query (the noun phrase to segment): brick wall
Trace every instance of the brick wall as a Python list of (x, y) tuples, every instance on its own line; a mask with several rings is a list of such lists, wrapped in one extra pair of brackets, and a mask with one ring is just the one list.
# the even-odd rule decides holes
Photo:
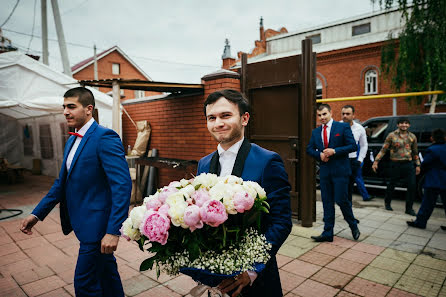
[[(380, 72), (381, 58), (381, 49), (382, 43), (377, 43), (323, 53), (317, 54), (317, 68), (318, 78), (322, 81), (323, 87), (323, 98), (329, 98), (359, 96), (364, 96), (365, 89), (364, 73), (370, 69), (378, 69), (378, 94), (384, 94), (397, 93), (391, 86), (390, 81)], [(355, 106), (357, 119), (364, 121), (372, 117), (381, 116), (392, 115), (393, 107), (392, 99), (372, 99), (370, 100), (362, 100), (335, 102), (329, 103), (333, 111), (333, 116), (336, 121), (341, 119), (340, 113), (342, 106), (349, 104)], [(418, 105), (414, 103), (409, 104), (404, 97), (397, 99), (397, 114), (402, 115), (402, 114), (425, 113), (424, 104)]]
[[(110, 79), (114, 78), (147, 80), (148, 79), (123, 56), (116, 50), (110, 53), (102, 58), (98, 60), (98, 79)], [(94, 80), (94, 64), (91, 64), (73, 75), (74, 78), (78, 80)], [(131, 99), (135, 98), (134, 90), (124, 90), (124, 96), (126, 97), (121, 100)], [(120, 74), (116, 75), (112, 74), (112, 63), (116, 63), (120, 64)], [(153, 95), (160, 94), (159, 92), (150, 92), (146, 91), (144, 96), (149, 96)], [(102, 92), (106, 93), (112, 90), (111, 88), (104, 88), (102, 87), (98, 89)]]
[[(239, 79), (223, 77), (211, 77), (203, 81), (204, 87), (204, 95), (199, 95), (173, 98), (150, 101), (141, 103), (125, 104), (125, 107), (131, 117), (135, 121), (146, 120), (150, 123), (151, 129), (151, 133), (149, 145), (150, 149), (154, 148), (158, 149), (158, 156), (162, 157), (189, 160), (198, 160), (216, 149), (217, 143), (210, 135), (207, 129), (205, 118), (203, 112), (203, 104), (208, 95), (217, 90), (227, 88), (240, 89)], [(137, 134), (136, 129), (124, 113), (122, 117), (123, 133), (123, 141), (126, 148), (129, 143), (132, 147), (135, 142)], [(158, 187), (166, 185), (171, 181), (183, 178), (183, 173), (177, 170), (160, 168), (158, 169), (159, 175)]]

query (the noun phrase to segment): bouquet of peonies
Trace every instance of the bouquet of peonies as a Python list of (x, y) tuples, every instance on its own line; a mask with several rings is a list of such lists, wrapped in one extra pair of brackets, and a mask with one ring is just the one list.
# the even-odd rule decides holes
[(268, 252), (272, 246), (260, 232), (260, 220), (262, 212), (268, 213), (269, 207), (264, 189), (255, 182), (246, 181), (234, 176), (219, 177), (214, 174), (208, 174), (204, 173), (192, 179), (172, 182), (167, 186), (158, 190), (155, 194), (145, 198), (143, 204), (132, 209), (129, 216), (124, 222), (121, 229), (122, 236), (129, 240), (138, 242), (140, 249), (148, 251), (153, 255), (141, 263), (140, 270), (152, 269), (155, 263), (158, 277), (162, 270), (171, 275), (175, 275), (181, 272), (191, 276), (195, 280), (210, 286), (216, 286), (224, 279), (248, 270), (260, 272), (270, 257)]

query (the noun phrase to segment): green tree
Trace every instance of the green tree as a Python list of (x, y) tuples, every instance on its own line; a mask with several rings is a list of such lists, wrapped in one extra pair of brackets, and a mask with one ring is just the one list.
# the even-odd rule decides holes
[[(383, 48), (382, 53), (381, 66), (385, 75), (391, 78), (392, 86), (399, 92), (403, 87), (408, 91), (445, 90), (446, 84), (446, 0), (370, 0), (374, 3), (378, 1), (381, 7), (388, 9), (396, 2), (399, 8), (402, 12), (402, 20), (405, 24), (402, 31), (399, 36), (389, 36), (389, 40)], [(437, 99), (435, 94), (431, 99), (431, 112), (434, 112)], [(444, 100), (445, 94), (439, 96), (439, 100)], [(422, 98), (417, 97), (417, 104), (421, 103)]]

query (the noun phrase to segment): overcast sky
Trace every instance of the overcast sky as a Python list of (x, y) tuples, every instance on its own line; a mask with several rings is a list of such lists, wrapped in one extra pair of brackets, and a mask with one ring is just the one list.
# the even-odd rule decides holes
[[(378, 4), (373, 5), (370, 0), (277, 0), (273, 1), (259, 0), (254, 1), (248, 0), (178, 0), (174, 1), (132, 0), (123, 1), (113, 0), (59, 0), (59, 5), (65, 37), (68, 44), (68, 53), (71, 66), (93, 55), (93, 45), (97, 44), (98, 52), (117, 45), (155, 81), (199, 83), (202, 76), (221, 68), (221, 58), (226, 37), (230, 40), (231, 54), (235, 57), (238, 51), (250, 52), (254, 46), (254, 41), (259, 39), (259, 20), (262, 15), (264, 19), (264, 28), (278, 30), (283, 26), (290, 32), (379, 10)], [(22, 51), (37, 55), (42, 55), (40, 0), (21, 0), (9, 21), (2, 27), (4, 36), (11, 39), (13, 45)], [(49, 49), (50, 53), (49, 61), (52, 68), (62, 71), (60, 56), (51, 5), (51, 0), (47, 0), (48, 10)], [(0, 25), (4, 23), (18, 0), (1, 0)]]

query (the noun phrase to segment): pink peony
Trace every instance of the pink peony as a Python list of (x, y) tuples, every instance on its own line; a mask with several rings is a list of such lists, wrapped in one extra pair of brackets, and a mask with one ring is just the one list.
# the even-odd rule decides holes
[(146, 206), (147, 210), (152, 210), (156, 211), (162, 206), (162, 202), (157, 198), (153, 197), (149, 199), (148, 199), (146, 203)]
[(184, 217), (183, 219), (185, 224), (189, 226), (190, 230), (193, 231), (196, 229), (199, 229), (203, 227), (203, 223), (200, 216), (200, 208), (196, 205), (191, 205), (187, 207), (186, 208), (184, 212)]
[(233, 197), (233, 201), (235, 208), (237, 212), (242, 213), (251, 209), (254, 203), (254, 198), (246, 192), (236, 192)]
[(151, 242), (158, 242), (165, 246), (169, 235), (168, 231), (170, 227), (170, 221), (167, 216), (155, 211), (149, 210), (145, 214), (141, 224), (140, 229), (141, 233), (145, 235)]
[(199, 189), (199, 190), (194, 192), (191, 196), (195, 201), (195, 204), (199, 206), (200, 208), (206, 201), (210, 200), (209, 192), (207, 190), (203, 189)]
[(164, 203), (168, 196), (174, 193), (180, 191), (177, 188), (173, 187), (164, 187), (159, 194), (158, 199), (163, 203)]
[(207, 200), (200, 209), (200, 214), (203, 222), (213, 227), (217, 227), (228, 219), (228, 216), (224, 205), (220, 201), (214, 200)]
[(168, 217), (168, 213), (170, 206), (168, 204), (164, 204), (158, 209), (158, 213), (161, 214), (166, 215), (164, 216)]

